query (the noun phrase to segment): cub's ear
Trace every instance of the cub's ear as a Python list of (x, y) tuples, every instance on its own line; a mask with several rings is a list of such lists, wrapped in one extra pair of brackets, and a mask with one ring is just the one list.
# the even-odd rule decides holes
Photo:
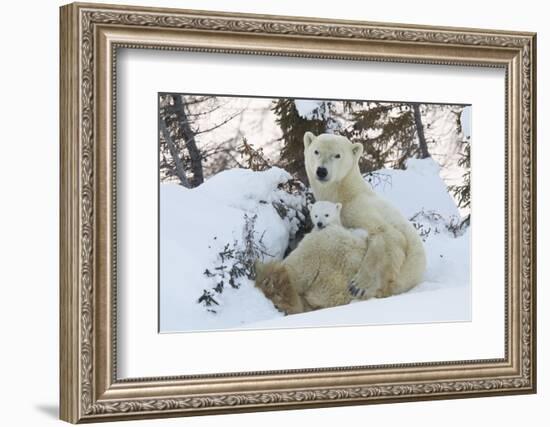
[(337, 212), (338, 211), (340, 211), (342, 207), (342, 204), (340, 203), (336, 203)]
[(309, 146), (313, 141), (316, 137), (312, 132), (308, 131), (304, 134), (303, 138), (304, 142), (304, 148), (308, 148)]
[(363, 145), (360, 143), (354, 143), (352, 146), (352, 152), (354, 156), (354, 157), (358, 159), (362, 155), (363, 151)]

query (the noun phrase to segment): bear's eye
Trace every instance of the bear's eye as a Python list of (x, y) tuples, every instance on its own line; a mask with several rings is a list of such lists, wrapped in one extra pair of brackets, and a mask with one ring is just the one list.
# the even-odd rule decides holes
[(319, 155), (319, 153), (316, 149), (314, 152), (315, 155)]
[(316, 218), (318, 218), (318, 215), (316, 214), (313, 216)]
[(337, 159), (341, 158), (341, 155), (340, 154), (336, 154), (335, 157)]
[(329, 216), (329, 214), (325, 214), (325, 217), (328, 218)]

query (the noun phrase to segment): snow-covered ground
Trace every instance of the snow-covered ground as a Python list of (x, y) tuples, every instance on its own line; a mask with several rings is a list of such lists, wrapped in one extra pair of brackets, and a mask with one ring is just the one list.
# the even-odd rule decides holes
[[(262, 172), (234, 168), (217, 174), (195, 189), (187, 189), (174, 184), (162, 184), (160, 188), (160, 331), (165, 332), (233, 329), (329, 326), (462, 321), (470, 321), (470, 253), (469, 230), (456, 232), (460, 215), (440, 176), (439, 166), (431, 159), (409, 161), (406, 170), (382, 170), (366, 178), (379, 194), (396, 206), (414, 223), (425, 242), (428, 264), (425, 281), (408, 293), (383, 299), (353, 302), (348, 305), (289, 316), (279, 313), (246, 276), (239, 277), (235, 287), (225, 284), (221, 293), (214, 290), (229, 262), (218, 254), (228, 248), (243, 252), (246, 246), (243, 235), (247, 222), (254, 218), (254, 238), (265, 250), (265, 258), (282, 259), (291, 237), (296, 231), (298, 223), (297, 212), (306, 203), (304, 195), (288, 193), (279, 187), (291, 178), (283, 169), (275, 168)], [(216, 301), (206, 304), (198, 300), (206, 290)], [(280, 215), (281, 205), (286, 215)]]

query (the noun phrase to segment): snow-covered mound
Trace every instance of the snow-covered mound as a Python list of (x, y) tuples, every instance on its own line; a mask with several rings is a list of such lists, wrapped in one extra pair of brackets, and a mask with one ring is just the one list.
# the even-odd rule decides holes
[(435, 212), (446, 217), (459, 216), (459, 212), (453, 199), (450, 195), (445, 184), (439, 176), (440, 168), (438, 164), (430, 158), (424, 159), (416, 159), (412, 158), (407, 161), (405, 170), (395, 169), (382, 169), (371, 174), (364, 175), (366, 179), (377, 193), (399, 209), (410, 220), (418, 211)]
[[(211, 291), (222, 277), (214, 270), (223, 264), (219, 255), (228, 244), (230, 249), (243, 249), (243, 232), (247, 218), (255, 218), (254, 225), (256, 240), (261, 240), (266, 249), (265, 258), (282, 259), (291, 237), (297, 228), (297, 222), (290, 211), (285, 219), (281, 218), (274, 204), (299, 208), (305, 201), (278, 188), (292, 177), (279, 167), (262, 172), (255, 172), (243, 169), (232, 169), (218, 174), (195, 189), (189, 189), (173, 184), (161, 184), (160, 190), (160, 331), (220, 329), (242, 325), (250, 322), (282, 316), (253, 284), (252, 280), (242, 277), (238, 284), (238, 289), (226, 283), (222, 292)], [(205, 289), (212, 294), (214, 301), (207, 306), (198, 302)], [(208, 269), (215, 276), (210, 276), (204, 273)]]
[(457, 228), (459, 213), (439, 174), (439, 166), (431, 159), (411, 159), (405, 171), (384, 169), (365, 177), (377, 192), (400, 210), (414, 225), (424, 240), (428, 258), (428, 267), (424, 282), (406, 294), (383, 299), (355, 302), (349, 305), (284, 317), (254, 286), (253, 280), (244, 273), (235, 275), (236, 279), (230, 284), (228, 270), (232, 267), (246, 271), (246, 261), (234, 263), (251, 252), (253, 257), (282, 259), (291, 239), (298, 230), (306, 202), (304, 195), (299, 193), (290, 194), (281, 187), (292, 178), (283, 170), (276, 167), (263, 172), (234, 169), (217, 174), (197, 188), (189, 190), (177, 185), (163, 184), (160, 189), (160, 319), (162, 332), (239, 328), (300, 327), (392, 323), (462, 321), (470, 319), (470, 291), (469, 230)]

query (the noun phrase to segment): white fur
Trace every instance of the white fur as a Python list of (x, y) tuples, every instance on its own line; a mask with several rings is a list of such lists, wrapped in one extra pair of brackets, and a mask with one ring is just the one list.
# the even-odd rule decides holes
[(366, 229), (354, 228), (349, 230), (355, 235), (355, 236), (360, 238), (367, 239), (368, 237), (368, 232)]
[(361, 143), (352, 144), (346, 137), (327, 134), (317, 136), (307, 131), (304, 136), (304, 150), (306, 171), (316, 200), (342, 204), (341, 213), (341, 221), (344, 227), (364, 229), (368, 232), (369, 245), (367, 253), (358, 272), (350, 284), (351, 289), (360, 290), (360, 294), (367, 297), (392, 295), (409, 290), (421, 281), (426, 267), (426, 259), (423, 244), (416, 231), (409, 222), (397, 209), (375, 194), (360, 174), (358, 163), (363, 151)]
[(324, 201), (318, 201), (311, 206), (310, 213), (310, 217), (313, 224), (313, 230), (316, 231), (320, 230), (330, 225), (342, 225), (340, 216), (342, 205), (339, 203), (335, 203)]
[(367, 243), (366, 239), (355, 236), (353, 232), (335, 223), (329, 226), (306, 235), (295, 250), (290, 253), (283, 261), (274, 261), (266, 264), (256, 263), (256, 286), (262, 290), (266, 296), (271, 299), (276, 307), (287, 314), (291, 314), (350, 303), (353, 297), (347, 290), (348, 283), (358, 270), (367, 250)]

